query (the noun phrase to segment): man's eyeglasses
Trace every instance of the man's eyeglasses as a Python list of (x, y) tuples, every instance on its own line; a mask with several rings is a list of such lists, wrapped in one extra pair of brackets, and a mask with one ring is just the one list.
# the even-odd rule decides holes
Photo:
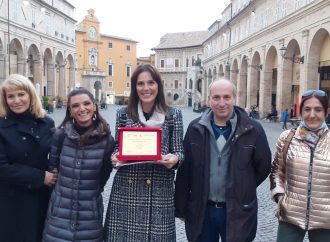
[(326, 96), (326, 93), (322, 90), (307, 90), (303, 92), (302, 97), (305, 97), (313, 95), (319, 96), (321, 97)]

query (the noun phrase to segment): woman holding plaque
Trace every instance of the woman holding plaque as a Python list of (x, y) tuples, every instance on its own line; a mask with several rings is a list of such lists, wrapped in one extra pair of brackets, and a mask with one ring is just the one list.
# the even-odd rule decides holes
[[(142, 65), (137, 67), (131, 78), (131, 89), (128, 106), (122, 108), (117, 111), (116, 123), (115, 150), (112, 156), (112, 162), (114, 167), (118, 167), (113, 184), (106, 216), (104, 231), (106, 242), (129, 241), (176, 241), (174, 206), (174, 171), (183, 159), (183, 127), (181, 110), (166, 106), (162, 81), (160, 75), (156, 69), (150, 65)], [(161, 128), (161, 159), (150, 162), (152, 163), (136, 162), (131, 165), (122, 165), (126, 162), (118, 159), (119, 142), (118, 127), (144, 127)]]
[(86, 88), (79, 88), (69, 92), (66, 115), (60, 127), (55, 133), (50, 155), (50, 171), (58, 170), (58, 180), (52, 193), (48, 210), (43, 237), (43, 242), (66, 241), (88, 241), (99, 242), (103, 241), (103, 200), (101, 194), (109, 176), (112, 168), (110, 157), (114, 147), (114, 140), (110, 133), (109, 126), (99, 113), (92, 94)]

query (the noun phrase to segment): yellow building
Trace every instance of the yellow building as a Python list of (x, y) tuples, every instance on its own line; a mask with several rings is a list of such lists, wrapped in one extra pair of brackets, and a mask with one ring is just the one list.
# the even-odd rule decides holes
[(87, 87), (95, 96), (96, 100), (102, 102), (104, 101), (109, 104), (123, 104), (128, 98), (130, 91), (130, 78), (137, 65), (136, 50), (137, 41), (130, 39), (114, 36), (102, 34), (100, 32), (100, 23), (94, 14), (94, 10), (89, 8), (88, 14), (81, 23), (78, 24), (76, 31), (77, 72), (77, 82), (76, 86)]

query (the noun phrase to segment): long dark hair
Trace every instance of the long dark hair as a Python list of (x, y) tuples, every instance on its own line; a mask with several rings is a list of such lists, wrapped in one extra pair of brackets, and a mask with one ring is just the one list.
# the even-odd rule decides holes
[(152, 78), (158, 85), (158, 93), (156, 97), (156, 99), (151, 111), (152, 112), (154, 111), (156, 107), (160, 109), (162, 111), (167, 115), (168, 110), (168, 106), (166, 105), (163, 85), (160, 74), (156, 68), (148, 64), (146, 64), (138, 66), (132, 75), (131, 80), (131, 89), (129, 98), (128, 102), (127, 111), (130, 116), (134, 121), (138, 121), (139, 119), (138, 110), (138, 106), (139, 98), (137, 92), (137, 82), (139, 75), (143, 72), (149, 72)]
[[(101, 126), (103, 130), (102, 130), (104, 134), (109, 134), (110, 132), (109, 124), (106, 121), (101, 115), (99, 112), (98, 106), (95, 101), (94, 97), (91, 93), (90, 91), (85, 88), (78, 88), (73, 90), (68, 94), (67, 101), (67, 105), (65, 117), (61, 124), (60, 124), (58, 128), (64, 127), (65, 123), (69, 122), (68, 121), (72, 122), (73, 117), (72, 119), (70, 112), (71, 97), (78, 95), (85, 94), (88, 96), (95, 106), (95, 113), (94, 111), (95, 116), (95, 120), (93, 120), (93, 126)], [(93, 129), (89, 129), (88, 131), (81, 136), (81, 142), (84, 143), (89, 137)]]

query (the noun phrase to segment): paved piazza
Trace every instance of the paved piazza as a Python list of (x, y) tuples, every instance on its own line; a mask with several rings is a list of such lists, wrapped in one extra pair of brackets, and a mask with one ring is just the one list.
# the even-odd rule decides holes
[[(269, 181), (267, 178), (264, 183), (258, 187), (258, 193), (259, 212), (258, 217), (258, 228), (256, 237), (254, 241), (257, 242), (270, 242), (275, 241), (276, 237), (277, 227), (277, 220), (274, 215), (276, 208), (275, 203), (271, 201), (270, 196), (269, 185)], [(276, 142), (276, 141), (282, 130), (280, 123), (269, 123), (261, 120), (261, 122), (266, 132), (267, 137), (273, 154)], [(115, 118), (116, 109), (120, 106), (112, 105), (108, 105), (108, 109), (100, 111), (103, 116), (110, 124), (112, 133), (114, 134)], [(200, 114), (192, 112), (192, 108), (182, 108), (183, 115), (184, 129), (186, 130), (190, 121), (199, 116)], [(182, 242), (187, 241), (186, 239), (183, 222), (177, 219), (176, 223), (177, 233), (177, 241)], [(55, 109), (53, 113), (49, 115), (55, 120), (56, 126), (63, 120), (65, 113), (65, 108), (61, 109)], [(104, 195), (104, 206), (106, 212), (106, 209), (113, 179), (114, 172), (113, 172), (105, 188)], [(288, 128), (292, 128), (290, 124), (288, 124)]]

